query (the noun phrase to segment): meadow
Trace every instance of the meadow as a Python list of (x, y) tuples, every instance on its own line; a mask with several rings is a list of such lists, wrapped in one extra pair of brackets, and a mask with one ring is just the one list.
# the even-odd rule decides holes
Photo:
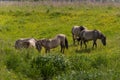
[[(119, 80), (120, 78), (120, 32), (120, 7), (119, 5), (109, 4), (85, 4), (87, 3), (79, 4), (42, 4), (29, 2), (31, 3), (27, 4), (29, 3), (12, 3), (14, 4), (7, 3), (0, 5), (0, 80)], [(17, 50), (14, 48), (14, 44), (17, 39), (22, 38), (30, 38), (32, 37), (36, 39), (47, 38), (51, 38), (55, 36), (55, 35), (61, 33), (62, 33), (66, 35), (68, 39), (69, 44), (69, 48), (67, 51), (66, 49), (64, 54), (60, 53), (60, 47), (58, 47), (54, 49), (52, 49), (50, 53), (46, 54), (44, 48), (42, 50), (40, 54), (36, 49), (29, 49)], [(72, 38), (71, 30), (74, 25), (81, 25), (85, 26), (89, 29), (97, 29), (101, 31), (107, 38), (107, 45), (103, 46), (100, 41), (100, 40), (97, 41), (98, 45), (98, 47), (93, 49), (92, 46), (92, 42), (88, 42), (88, 48), (86, 49), (82, 48), (81, 49), (79, 45), (73, 45)]]

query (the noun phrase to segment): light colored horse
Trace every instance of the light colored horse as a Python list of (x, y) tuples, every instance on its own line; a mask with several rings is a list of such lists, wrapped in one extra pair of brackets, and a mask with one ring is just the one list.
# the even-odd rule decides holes
[(83, 41), (86, 49), (87, 47), (87, 46), (86, 42), (89, 41), (93, 40), (93, 49), (95, 45), (97, 48), (97, 42), (96, 44), (97, 39), (100, 39), (103, 45), (105, 46), (106, 44), (106, 39), (105, 35), (103, 35), (100, 31), (96, 30), (86, 30), (88, 29), (81, 31), (80, 35), (81, 39), (81, 46), (82, 48), (82, 43)]
[(85, 29), (87, 28), (83, 26), (73, 26), (71, 33), (72, 32), (73, 43), (75, 46), (75, 42), (78, 41), (78, 45), (80, 40), (81, 40), (80, 36), (80, 32)]
[(68, 49), (68, 41), (65, 35), (63, 34), (58, 34), (58, 35), (51, 39), (42, 39), (37, 41), (36, 43), (36, 47), (39, 52), (41, 51), (41, 47), (42, 45), (45, 49), (46, 54), (48, 52), (50, 52), (50, 49), (55, 48), (60, 45), (61, 47), (61, 52), (64, 53), (64, 50), (65, 48)]
[(16, 40), (15, 44), (15, 48), (18, 49), (26, 48), (37, 47), (35, 46), (36, 40), (33, 38), (23, 38)]

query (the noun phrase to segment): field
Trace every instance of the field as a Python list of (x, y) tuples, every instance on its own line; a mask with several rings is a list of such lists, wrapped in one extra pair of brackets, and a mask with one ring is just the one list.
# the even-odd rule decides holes
[[(11, 4), (7, 3), (9, 4), (4, 4), (0, 6), (0, 80), (119, 80), (120, 78), (120, 32), (120, 7), (119, 5), (107, 4), (101, 5), (103, 4), (88, 4), (86, 5), (85, 3), (81, 4), (50, 4), (52, 5), (33, 3), (23, 3), (21, 4), (17, 3)], [(46, 54), (44, 48), (42, 50), (40, 54), (36, 49), (29, 49), (17, 50), (14, 48), (14, 44), (17, 39), (22, 38), (30, 38), (32, 37), (36, 39), (47, 38), (51, 38), (55, 36), (55, 35), (61, 33), (62, 33), (66, 35), (68, 39), (69, 44), (69, 48), (67, 51), (66, 49), (64, 54), (60, 53), (60, 47), (58, 47), (54, 49), (52, 49), (50, 53)], [(89, 29), (97, 29), (101, 31), (107, 38), (107, 45), (105, 46), (102, 45), (100, 40), (97, 41), (98, 45), (98, 47), (93, 49), (92, 46), (92, 42), (87, 43), (89, 44), (87, 49), (82, 48), (81, 49), (79, 45), (73, 45), (72, 38), (71, 30), (74, 25), (81, 25), (85, 26)]]

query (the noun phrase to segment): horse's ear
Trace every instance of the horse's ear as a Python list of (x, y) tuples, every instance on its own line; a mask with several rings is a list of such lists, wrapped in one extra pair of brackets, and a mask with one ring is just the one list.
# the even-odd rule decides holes
[(80, 31), (81, 31), (85, 29), (83, 26), (81, 26), (79, 27)]

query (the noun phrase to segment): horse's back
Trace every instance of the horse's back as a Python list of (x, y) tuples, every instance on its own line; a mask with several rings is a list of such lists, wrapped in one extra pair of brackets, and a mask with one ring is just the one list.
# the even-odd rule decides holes
[(35, 47), (35, 42), (37, 41), (33, 38), (21, 38), (17, 40), (16, 39), (15, 46), (16, 49), (22, 48)]
[(64, 34), (59, 34), (55, 37), (57, 37), (57, 39), (61, 40), (59, 41), (64, 41), (66, 39), (66, 35)]
[(51, 40), (50, 38), (50, 41), (48, 45), (49, 47), (54, 48), (58, 46), (60, 44), (61, 40), (58, 38), (54, 39)]
[(87, 39), (85, 40), (90, 40), (97, 39), (99, 36), (99, 31), (97, 30), (83, 30), (81, 33), (82, 38)]
[(35, 47), (36, 40), (33, 38), (31, 38), (28, 40), (30, 44), (30, 47)]
[(64, 34), (58, 34), (57, 37), (66, 37), (66, 35)]
[(87, 29), (85, 26), (73, 26), (72, 30), (72, 34), (76, 37), (80, 37), (80, 33), (84, 30), (88, 30)]
[(85, 40), (89, 40), (93, 39), (93, 30), (83, 30), (81, 33), (81, 37), (85, 39)]

